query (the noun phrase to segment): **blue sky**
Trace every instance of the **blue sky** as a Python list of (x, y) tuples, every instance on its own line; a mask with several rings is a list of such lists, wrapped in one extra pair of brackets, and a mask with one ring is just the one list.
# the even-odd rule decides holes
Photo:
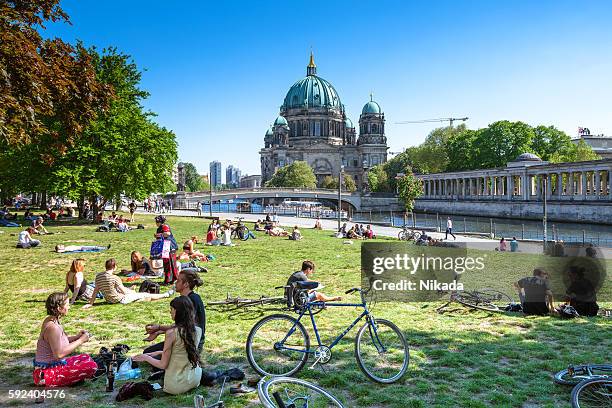
[(612, 134), (612, 31), (609, 27), (612, 1), (384, 1), (185, 1), (181, 2), (64, 0), (61, 4), (71, 17), (72, 24), (49, 24), (46, 36), (58, 36), (68, 41), (83, 40), (86, 45), (113, 46), (130, 55), (144, 72), (142, 86), (152, 94), (145, 106), (158, 114), (157, 122), (177, 133), (180, 160), (194, 163), (201, 174), (208, 173), (209, 162), (214, 160), (240, 167), (244, 173), (259, 174), (259, 154), (265, 131), (277, 115), (288, 88), (305, 75), (310, 49), (314, 50), (319, 75), (332, 83), (355, 124), (371, 91), (386, 113), (388, 143), (392, 152), (420, 143), (437, 124), (395, 124), (400, 121), (469, 115), (468, 127), (478, 128), (503, 119), (556, 126), (574, 137), (579, 126), (589, 127), (592, 133)]

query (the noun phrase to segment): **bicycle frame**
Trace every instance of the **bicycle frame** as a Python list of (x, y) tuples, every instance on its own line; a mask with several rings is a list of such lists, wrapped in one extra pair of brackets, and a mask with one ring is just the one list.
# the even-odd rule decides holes
[(312, 309), (322, 307), (360, 307), (364, 309), (360, 315), (339, 335), (335, 338), (329, 346), (330, 350), (341, 341), (352, 328), (365, 317), (368, 323), (371, 336), (376, 339), (376, 346), (379, 351), (384, 351), (384, 347), (379, 340), (376, 327), (372, 322), (370, 313), (362, 293), (362, 303), (337, 303), (316, 301), (307, 303), (301, 311), (298, 318), (286, 335), (279, 343), (283, 349), (305, 353), (313, 354), (317, 351), (312, 349), (304, 350), (300, 350), (288, 347), (282, 346), (287, 339), (293, 334), (298, 324), (305, 315), (308, 314), (315, 333), (318, 346), (323, 346), (316, 323)]

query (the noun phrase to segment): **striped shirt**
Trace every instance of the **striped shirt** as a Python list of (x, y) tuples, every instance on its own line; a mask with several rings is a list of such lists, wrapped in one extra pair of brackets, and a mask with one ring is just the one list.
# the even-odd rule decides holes
[(105, 271), (96, 275), (95, 280), (95, 286), (103, 295), (105, 300), (109, 303), (120, 303), (123, 299), (125, 295), (123, 292), (118, 290), (118, 289), (123, 287), (122, 281), (118, 276), (114, 275), (109, 271)]

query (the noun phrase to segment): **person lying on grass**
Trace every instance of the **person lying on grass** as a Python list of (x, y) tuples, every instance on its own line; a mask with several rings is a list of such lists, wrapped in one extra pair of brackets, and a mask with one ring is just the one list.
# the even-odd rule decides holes
[(284, 228), (277, 226), (275, 226), (268, 230), (268, 232), (269, 236), (278, 237), (285, 237), (289, 235), (289, 233), (283, 229)]
[[(194, 308), (196, 322), (197, 326), (201, 328), (202, 334), (198, 347), (198, 352), (201, 352), (204, 343), (206, 319), (205, 314), (205, 308), (202, 299), (197, 293), (192, 290), (203, 285), (203, 281), (196, 272), (188, 270), (181, 272), (176, 283), (176, 290), (181, 296), (185, 296), (192, 300)], [(147, 324), (144, 329), (148, 335), (143, 341), (153, 341), (160, 335), (175, 327), (174, 325)], [(163, 342), (147, 347), (143, 350), (145, 354), (163, 350)]]
[[(311, 278), (314, 273), (315, 267), (314, 262), (308, 260), (304, 260), (302, 264), (301, 270), (293, 273), (289, 278), (287, 282), (286, 286), (291, 287), (288, 289), (288, 296), (293, 296), (292, 289), (294, 282), (308, 282), (313, 280)], [(324, 294), (313, 289), (309, 291), (308, 301), (319, 301), (323, 302), (336, 301), (340, 301), (343, 299), (340, 296), (330, 297)]]
[(197, 250), (194, 250), (193, 245), (193, 240), (189, 240), (184, 243), (183, 247), (183, 251), (181, 253), (178, 258), (179, 261), (187, 261), (194, 260), (203, 261), (207, 261), (206, 255), (203, 254)]
[(187, 392), (199, 386), (202, 374), (201, 362), (198, 350), (198, 345), (202, 336), (202, 329), (195, 324), (195, 315), (192, 300), (186, 296), (180, 296), (173, 299), (170, 303), (170, 313), (175, 326), (165, 332), (165, 340), (163, 344), (163, 350), (138, 355), (132, 358), (135, 362), (146, 362), (160, 370), (165, 370), (163, 390), (167, 393), (175, 395)]
[(45, 304), (48, 316), (43, 321), (37, 344), (34, 365), (33, 379), (35, 384), (47, 387), (65, 387), (93, 377), (97, 369), (97, 365), (88, 354), (82, 354), (70, 356), (78, 347), (89, 341), (91, 335), (83, 329), (76, 335), (68, 336), (60, 323), (60, 319), (68, 314), (70, 306), (70, 301), (66, 293), (52, 293), (47, 299)]
[(94, 291), (93, 285), (89, 285), (83, 275), (85, 263), (84, 259), (81, 258), (73, 260), (70, 269), (67, 273), (65, 278), (66, 284), (64, 291), (67, 294), (72, 291), (70, 301), (71, 306), (77, 300), (81, 300), (89, 302)]
[(107, 303), (114, 304), (126, 304), (138, 301), (150, 301), (157, 300), (169, 297), (173, 295), (175, 291), (171, 290), (162, 294), (154, 294), (142, 292), (137, 292), (124, 286), (120, 278), (114, 274), (116, 267), (116, 260), (112, 258), (105, 262), (106, 271), (97, 274), (95, 280), (95, 289), (89, 302), (83, 306), (84, 309), (92, 307), (96, 299), (98, 292), (101, 292)]
[(110, 244), (106, 246), (92, 246), (70, 245), (59, 244), (55, 246), (55, 252), (60, 253), (83, 252), (98, 252), (103, 251), (110, 248), (111, 246)]

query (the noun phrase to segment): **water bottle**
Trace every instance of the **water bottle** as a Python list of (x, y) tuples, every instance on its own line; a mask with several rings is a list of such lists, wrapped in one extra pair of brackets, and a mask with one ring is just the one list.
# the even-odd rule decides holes
[(115, 379), (120, 380), (125, 380), (136, 379), (141, 378), (141, 372), (140, 368), (133, 368), (135, 369), (131, 369), (123, 371), (118, 371), (116, 374)]

